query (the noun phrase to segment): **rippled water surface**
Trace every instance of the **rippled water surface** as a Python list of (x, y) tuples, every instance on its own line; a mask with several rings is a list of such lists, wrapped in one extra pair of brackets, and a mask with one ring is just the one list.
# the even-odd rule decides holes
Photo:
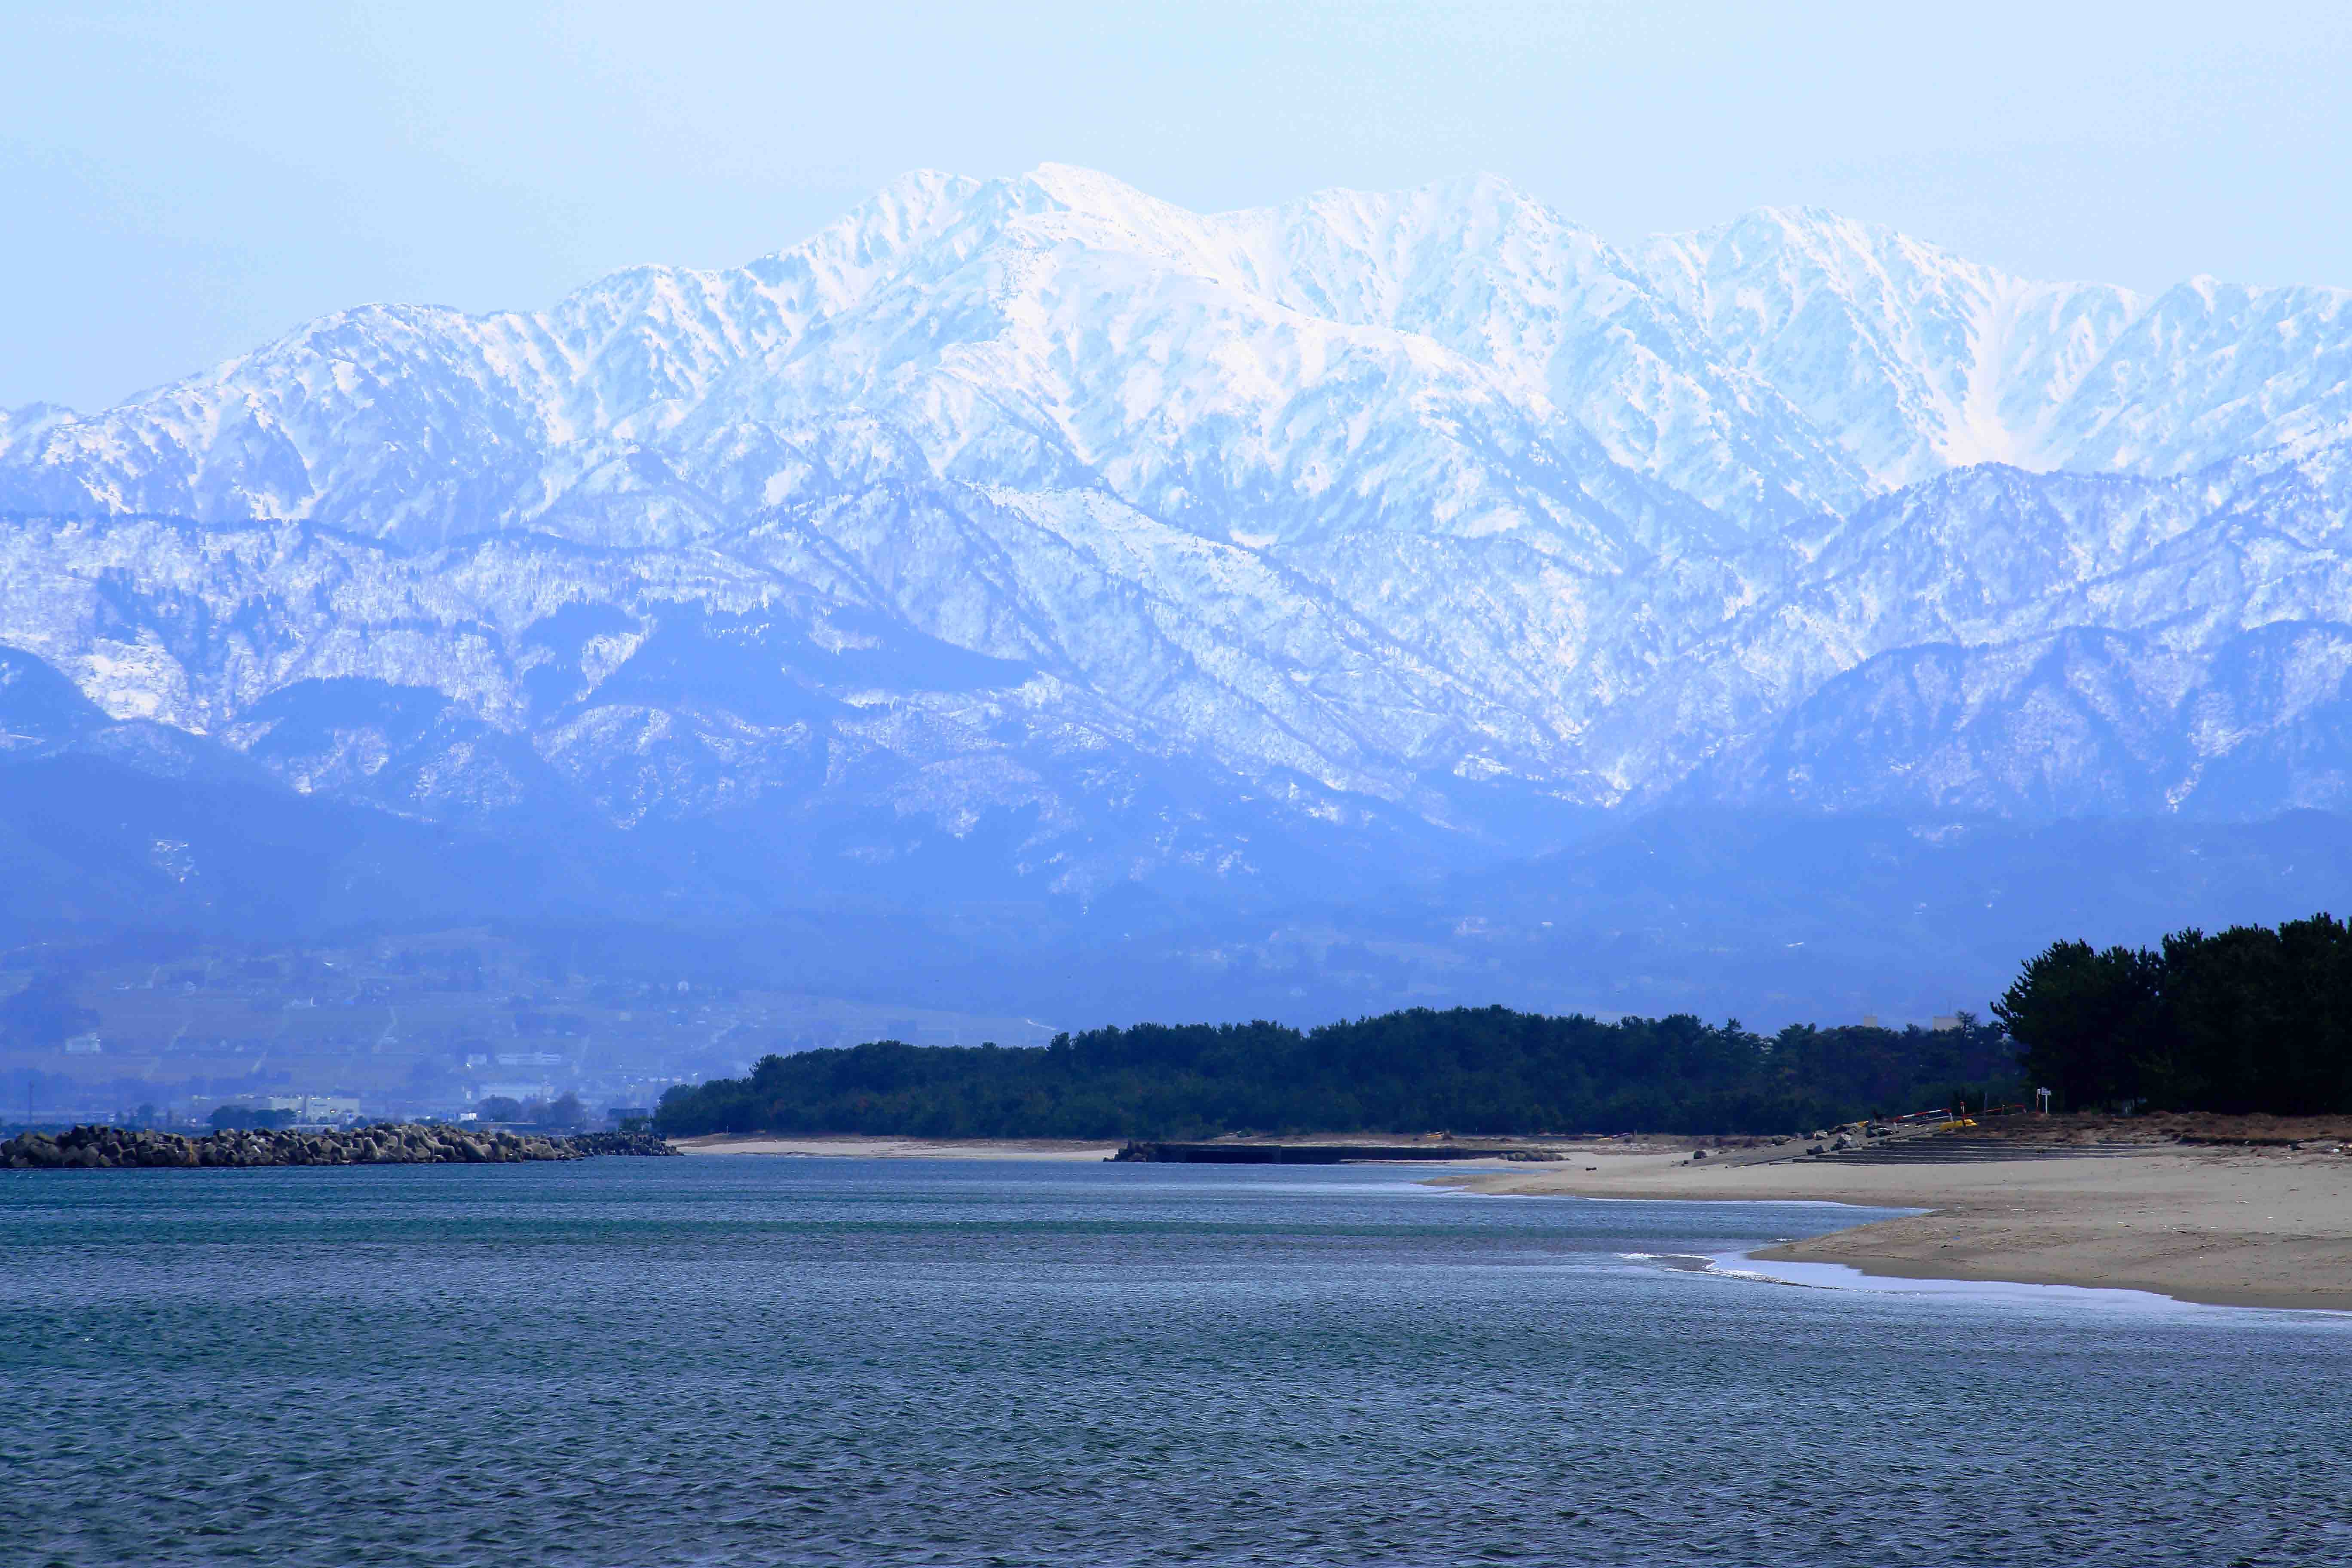
[(2352, 1563), (2352, 1321), (2312, 1315), (1812, 1290), (1673, 1270), (1627, 1254), (1702, 1254), (1831, 1228), (1853, 1214), (1823, 1207), (1485, 1199), (1434, 1193), (1388, 1171), (739, 1159), (499, 1167), (0, 1173), (0, 1555), (9, 1563)]

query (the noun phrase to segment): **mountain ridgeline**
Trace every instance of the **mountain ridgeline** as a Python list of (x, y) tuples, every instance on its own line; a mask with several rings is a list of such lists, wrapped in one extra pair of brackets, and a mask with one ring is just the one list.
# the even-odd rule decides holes
[[(367, 304), (108, 410), (0, 410), (0, 941), (160, 929), (244, 937), (493, 919), (744, 932), (817, 988), (993, 985), (1040, 1016), (1341, 1016), (1432, 997), (1573, 1011), (1926, 1017), (1999, 983), (2013, 956), (2070, 931), (2112, 940), (2312, 908), (2297, 887), (2249, 902), (2205, 898), (2201, 839), (2301, 813), (2336, 854), (2352, 789), (2352, 292), (2189, 280), (2160, 294), (2014, 278), (1907, 236), (1818, 211), (1759, 211), (1706, 232), (1615, 245), (1493, 177), (1203, 216), (1084, 170), (1049, 164), (1004, 180), (914, 173), (816, 234), (735, 269), (630, 268), (530, 313)], [(1825, 857), (1765, 889), (1807, 928), (1748, 938), (1759, 900), (1584, 871), (1633, 858), (1706, 816), (1830, 823)], [(2117, 926), (2017, 896), (2082, 863), (2081, 840), (2115, 852), (2095, 879), (2153, 889)], [(1889, 871), (1938, 857), (1985, 884), (1961, 900), (1890, 886)], [(1531, 898), (1454, 897), (1465, 879), (1517, 867)], [(1538, 913), (1555, 868), (1595, 895)]]
[(1405, 1011), (1303, 1030), (1273, 1024), (1113, 1026), (1058, 1037), (1048, 1048), (918, 1047), (894, 1041), (764, 1058), (748, 1077), (673, 1088), (658, 1105), (656, 1129), (669, 1137), (717, 1132), (860, 1133), (929, 1137), (1189, 1138), (1243, 1131), (1437, 1131), (1487, 1134), (1562, 1131), (1797, 1132), (1872, 1113), (1895, 1113), (2015, 1089), (2013, 1048), (2001, 1029), (1970, 1021), (1942, 1030), (1791, 1026), (1769, 1037), (1685, 1016), (1609, 1022), (1492, 1008)]
[(1089, 898), (1127, 880), (1318, 880), (1335, 854), (1432, 869), (1538, 852), (1595, 811), (1669, 804), (2027, 817), (2179, 812), (2224, 819), (2352, 803), (2343, 718), (2352, 701), (2352, 292), (2189, 281), (2162, 294), (2017, 279), (1895, 232), (1816, 211), (1759, 211), (1707, 232), (1616, 246), (1493, 177), (1195, 215), (1087, 170), (1050, 164), (1007, 180), (913, 174), (805, 241), (725, 272), (646, 266), (593, 282), (540, 313), (361, 306), (110, 410), (0, 413), (0, 642), (55, 671), (104, 719), (203, 734), (296, 791), (480, 828), (554, 817), (633, 832), (716, 826), (802, 883), (962, 860), (1004, 883)]

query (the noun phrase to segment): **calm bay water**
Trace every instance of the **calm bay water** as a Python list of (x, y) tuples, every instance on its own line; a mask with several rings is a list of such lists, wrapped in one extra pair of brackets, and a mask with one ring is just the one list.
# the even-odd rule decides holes
[(0, 1558), (11, 1563), (2352, 1563), (2352, 1319), (1801, 1289), (1674, 1271), (1625, 1255), (1711, 1253), (1835, 1227), (1853, 1214), (1822, 1207), (1481, 1199), (1431, 1192), (1390, 1171), (688, 1159), (545, 1166), (0, 1174)]

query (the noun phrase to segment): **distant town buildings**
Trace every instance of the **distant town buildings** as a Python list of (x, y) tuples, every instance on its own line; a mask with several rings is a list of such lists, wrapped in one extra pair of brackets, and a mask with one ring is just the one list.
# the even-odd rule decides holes
[(297, 1122), (326, 1124), (357, 1120), (361, 1114), (359, 1097), (348, 1095), (289, 1094), (258, 1096), (252, 1102), (262, 1110), (291, 1111)]

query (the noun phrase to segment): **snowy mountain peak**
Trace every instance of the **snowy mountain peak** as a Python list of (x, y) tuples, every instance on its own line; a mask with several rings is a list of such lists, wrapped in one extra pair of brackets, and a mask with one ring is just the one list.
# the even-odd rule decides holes
[(1, 416), (0, 640), (58, 669), (106, 713), (227, 736), (288, 779), (431, 814), (549, 798), (621, 825), (773, 809), (793, 821), (924, 822), (957, 838), (992, 811), (1018, 817), (1033, 873), (1083, 881), (1111, 866), (1247, 860), (1203, 802), (1476, 837), (1500, 797), (1589, 808), (1674, 795), (2054, 810), (2053, 803), (2327, 798), (2351, 773), (2325, 738), (2351, 655), (2352, 293), (2189, 281), (2152, 300), (2099, 284), (2029, 282), (1888, 229), (1811, 209), (1759, 209), (1717, 229), (1620, 248), (1492, 175), (1196, 215), (1093, 171), (1050, 163), (1003, 180), (911, 173), (807, 239), (732, 270), (632, 268), (530, 313), (374, 304), (331, 315), (215, 369), (95, 415), (37, 406)]
[(1947, 468), (1990, 460), (2037, 469), (2060, 466), (2051, 430), (2066, 401), (2146, 303), (2126, 291), (2104, 286), (2029, 283), (1887, 228), (1811, 209), (1761, 209), (1714, 231), (1654, 239), (1644, 253), (1654, 273), (1736, 363), (1780, 389), (1863, 465), (1876, 486), (1899, 487)]

